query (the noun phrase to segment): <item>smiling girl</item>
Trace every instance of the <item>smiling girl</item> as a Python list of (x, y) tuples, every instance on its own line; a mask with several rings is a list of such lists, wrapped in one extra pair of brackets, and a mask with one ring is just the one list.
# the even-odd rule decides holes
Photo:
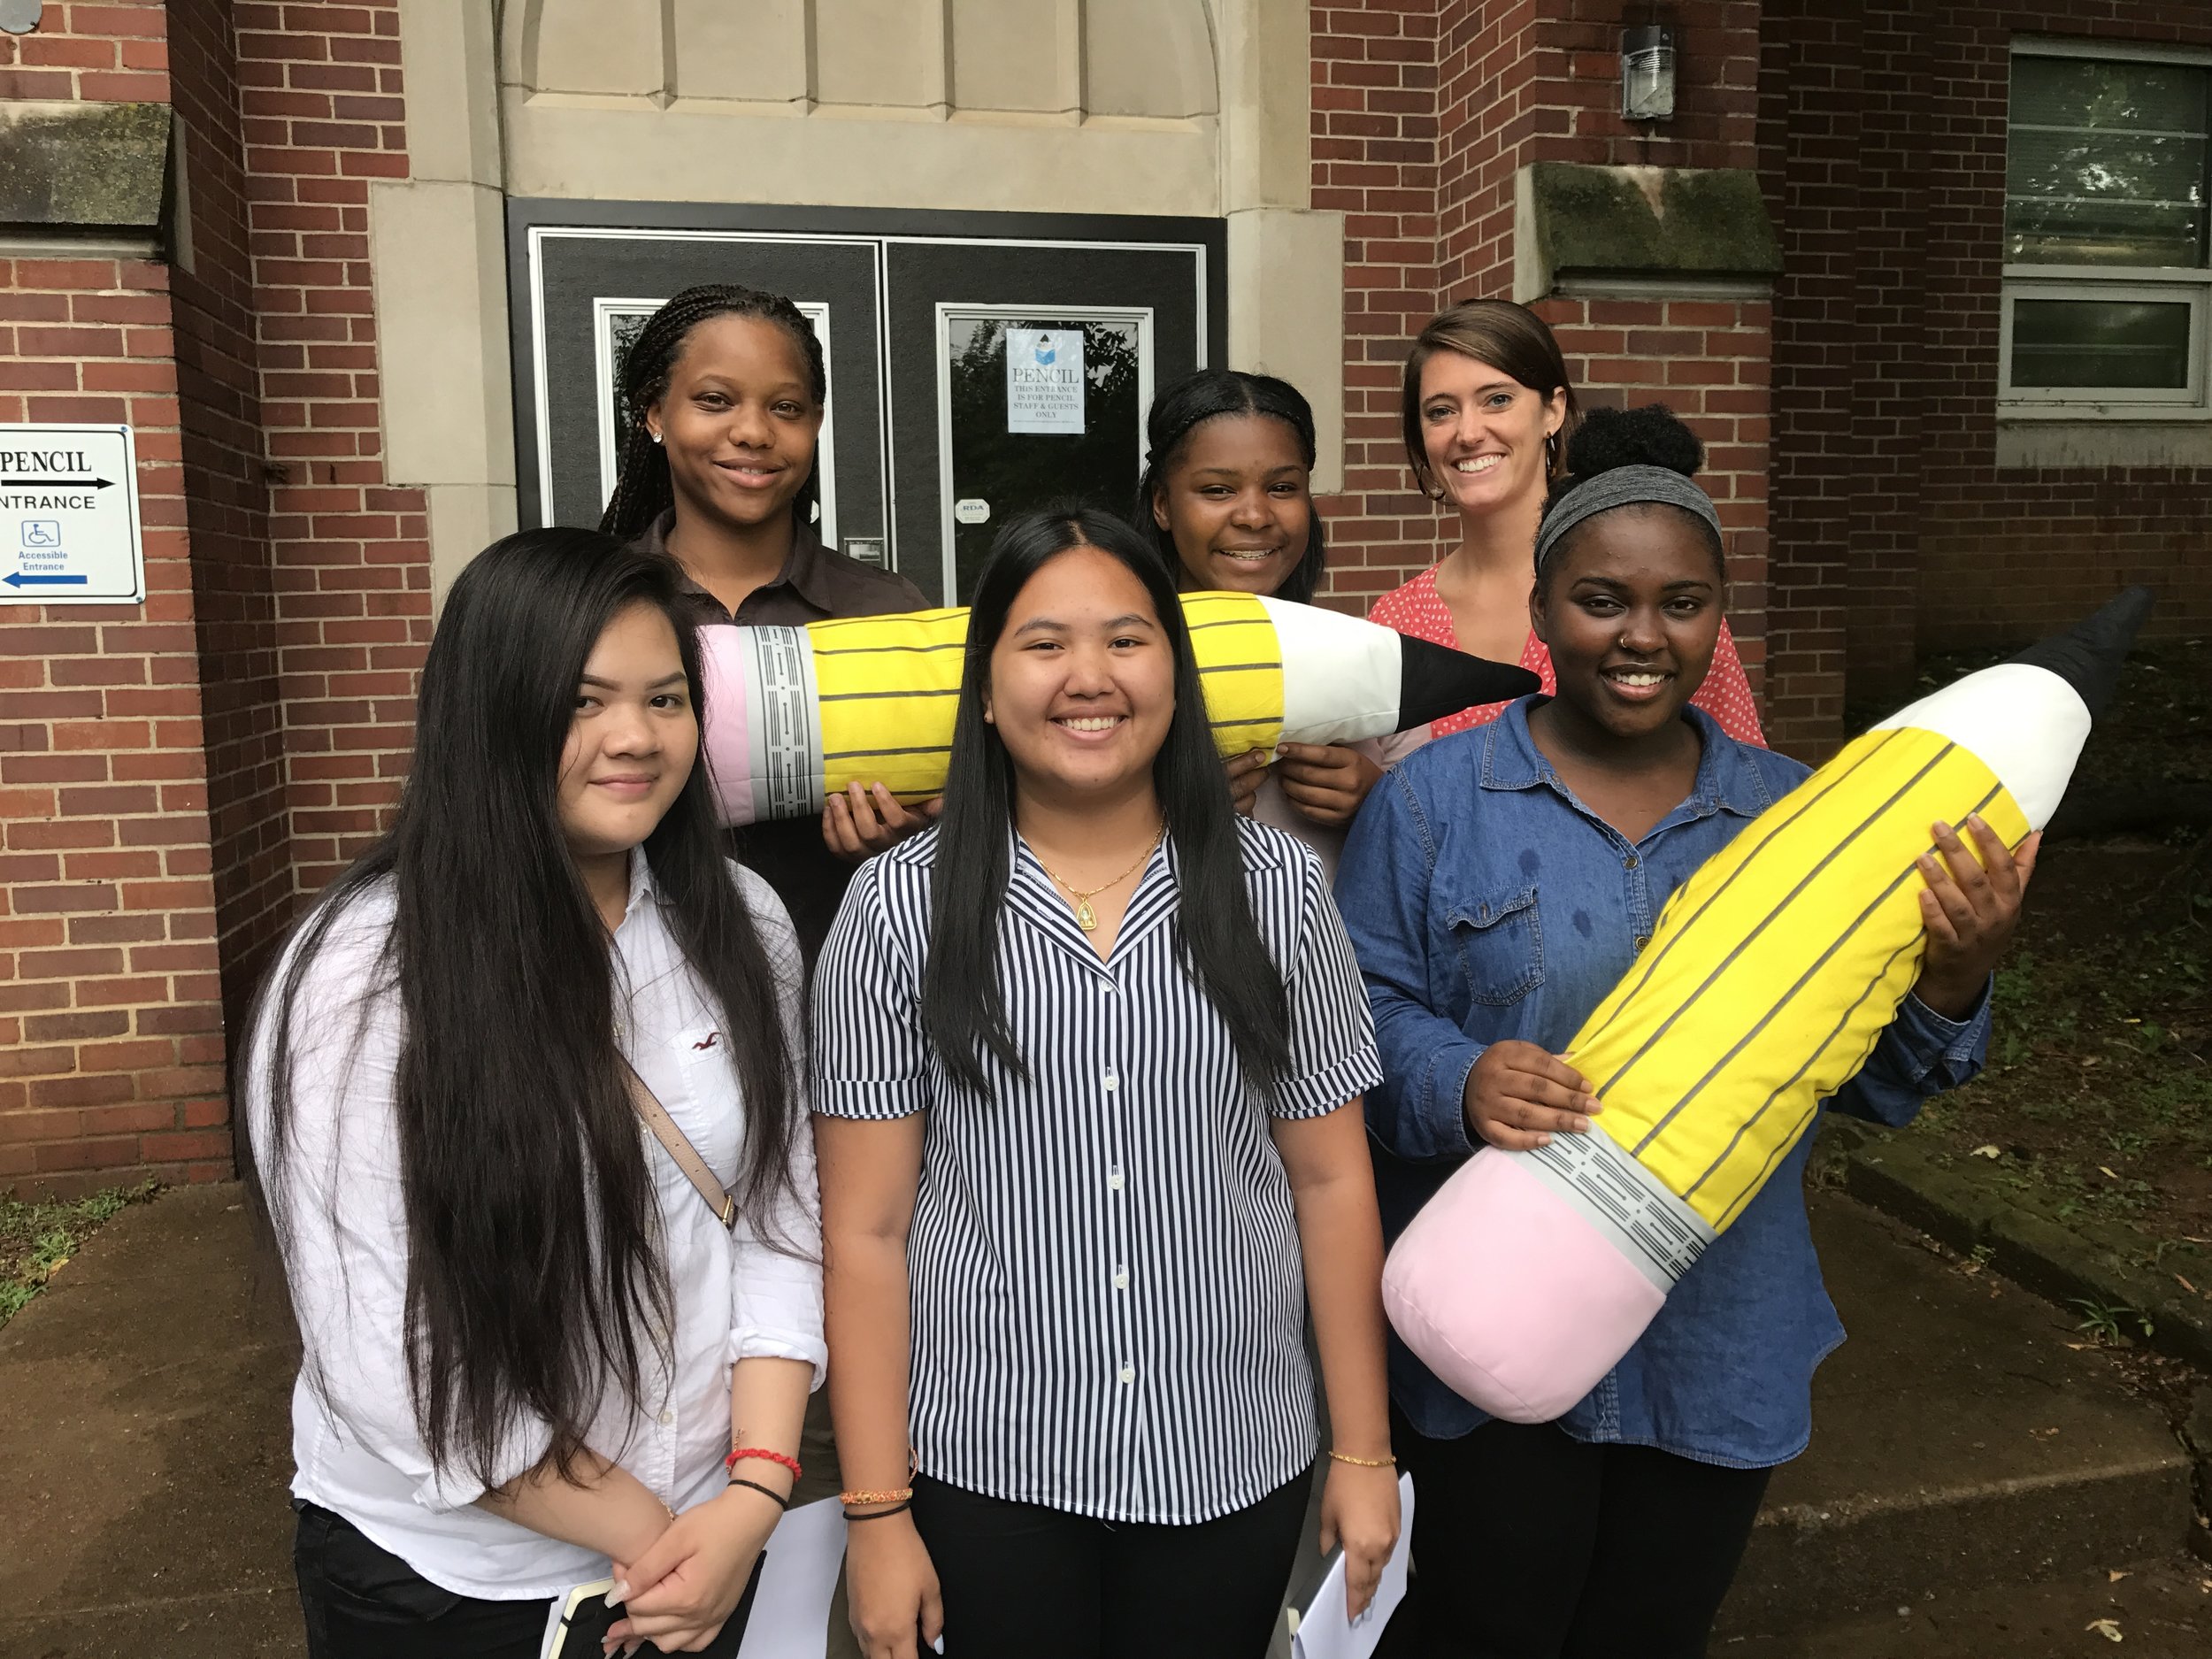
[(1385, 1425), (1379, 1239), (1359, 1096), (1378, 1075), (1356, 971), (1315, 856), (1281, 833), (1237, 817), (1222, 786), (1193, 653), (1167, 570), (1127, 526), (1102, 513), (1025, 514), (1001, 530), (972, 609), (945, 813), (940, 826), (865, 864), (849, 891), (816, 979), (816, 1139), (823, 1168), (833, 1410), (846, 1471), (852, 1617), (870, 1659), (910, 1659), (941, 1631), (952, 1659), (1054, 1655), (1252, 1659), (1264, 1649), (1294, 1555), (1317, 1448), (1302, 1315), (1309, 1294), (1334, 1435), (1322, 1518), (1348, 1552), (1353, 1609), (1371, 1597), (1397, 1531), (1397, 1489)]
[[(1668, 411), (1656, 407), (1586, 419), (1536, 537), (1532, 621), (1555, 667), (1556, 694), (1514, 702), (1496, 721), (1428, 744), (1386, 773), (1348, 840), (1339, 888), (1374, 1013), (1386, 1080), (1370, 1098), (1382, 1211), (1394, 1234), (1481, 1143), (1521, 1151), (1588, 1128), (1602, 1105), (1560, 1050), (1644, 949), (1670, 894), (1807, 772), (1801, 764), (1732, 738), (1695, 702), (1720, 640), (1723, 577), (1718, 517), (1694, 482), (1699, 442)], [(1486, 1418), (1392, 1339), (1393, 1441), (1415, 1474), (1414, 1589), (1385, 1638), (1388, 1653), (1429, 1659), (1694, 1659), (1733, 1575), (1771, 1468), (1807, 1445), (1813, 1370), (1844, 1335), (1820, 1280), (1801, 1190), (1809, 1133), (1674, 1290), (1641, 1339), (1594, 1391), (1555, 1424), (1525, 1425)], [(1896, 1125), (1910, 1120), (1924, 1097), (1971, 1078), (1987, 1046), (1989, 977), (2012, 931), (2034, 856), (2032, 837), (2016, 860), (1990, 829), (1971, 819), (1962, 833), (1938, 823), (1920, 867), (1927, 953), (1916, 988), (1834, 1108)]]
[[(1324, 529), (1310, 493), (1317, 444), (1311, 406), (1294, 387), (1275, 377), (1225, 370), (1203, 370), (1159, 394), (1148, 417), (1148, 465), (1138, 490), (1136, 522), (1149, 525), (1181, 590), (1237, 590), (1311, 603), (1325, 564)], [(1255, 749), (1225, 764), (1238, 809), (1296, 836), (1314, 849), (1332, 874), (1346, 827), (1380, 775), (1380, 742), (1284, 745), (1271, 757)]]
[[(828, 388), (823, 350), (807, 319), (788, 299), (733, 285), (704, 285), (680, 291), (647, 320), (623, 362), (622, 397), (630, 416), (615, 489), (600, 526), (603, 532), (673, 557), (686, 572), (685, 609), (693, 621), (789, 626), (921, 609), (928, 603), (910, 581), (825, 546), (816, 531), (818, 444)], [(772, 884), (789, 910), (810, 962), (833, 917), (852, 864), (931, 821), (936, 803), (905, 809), (885, 788), (854, 787), (828, 800), (818, 828), (803, 821), (759, 823), (742, 833), (740, 855)]]
[[(1548, 326), (1528, 309), (1507, 301), (1482, 300), (1455, 305), (1424, 326), (1407, 357), (1402, 382), (1402, 436), (1416, 484), (1424, 495), (1451, 508), (1458, 519), (1459, 544), (1442, 561), (1376, 602), (1369, 618), (1403, 633), (1499, 661), (1517, 663), (1540, 676), (1547, 694), (1553, 687), (1550, 651), (1532, 624), (1532, 554), (1548, 490), (1562, 472), (1560, 458), (1580, 415), (1560, 349)], [(1694, 699), (1732, 739), (1763, 743), (1756, 708), (1725, 621), (1721, 623), (1709, 672)], [(1429, 735), (1442, 736), (1496, 718), (1507, 705), (1494, 703), (1432, 722), (1427, 732), (1387, 741), (1384, 752), (1394, 759)]]
[[(553, 1597), (611, 1572), (629, 1592), (613, 1638), (700, 1649), (722, 1632), (789, 1494), (804, 1403), (824, 1363), (810, 1149), (794, 1065), (801, 967), (788, 922), (766, 884), (724, 859), (699, 752), (699, 662), (669, 568), (590, 531), (544, 529), (509, 537), (477, 557), (450, 590), (423, 671), (412, 764), (393, 829), (315, 905), (273, 972), (254, 1019), (242, 1076), (254, 1175), (279, 1240), (304, 1349), (294, 1403), (296, 1562), (311, 1659), (537, 1655)], [(726, 1198), (718, 1214), (664, 1141), (641, 1125), (641, 1090), (654, 1098)]]

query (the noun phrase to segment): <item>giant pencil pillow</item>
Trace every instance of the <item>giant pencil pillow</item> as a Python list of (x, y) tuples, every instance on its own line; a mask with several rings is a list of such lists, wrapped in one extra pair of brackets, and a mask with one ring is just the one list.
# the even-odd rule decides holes
[[(700, 629), (707, 719), (704, 746), (723, 819), (732, 824), (819, 815), (826, 795), (879, 782), (910, 803), (941, 793), (945, 784), (966, 640), (968, 611), (950, 609), (812, 623), (805, 627), (710, 626)], [(1338, 612), (1246, 593), (1186, 594), (1182, 601), (1219, 751), (1225, 757), (1283, 741), (1332, 743), (1387, 735), (1480, 703), (1507, 700), (1538, 690), (1538, 678), (1522, 668), (1475, 658)]]
[(1978, 814), (2012, 847), (2054, 812), (2151, 595), (2137, 588), (2078, 628), (1914, 703), (1862, 736), (1760, 817), (1671, 896), (1647, 949), (1573, 1039), (1567, 1054), (1605, 1107), (1592, 1130), (1525, 1153), (1484, 1148), (1447, 1181), (1394, 1243), (1385, 1271), (1385, 1308), (1402, 1339), (1449, 1386), (1487, 1412), (1517, 1422), (1550, 1421), (1584, 1397), (1633, 1345), (1683, 1273), (1736, 1217), (1815, 1119), (1819, 1103), (1855, 1075), (1918, 976), (1924, 939), (1915, 860), (1930, 849), (1930, 825)]

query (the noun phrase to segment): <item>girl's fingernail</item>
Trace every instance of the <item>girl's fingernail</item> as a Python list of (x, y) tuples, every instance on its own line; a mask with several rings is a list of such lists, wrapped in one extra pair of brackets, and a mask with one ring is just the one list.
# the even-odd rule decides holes
[(1539, 1133), (1536, 1139), (1536, 1143), (1539, 1148), (1547, 1147), (1551, 1143), (1551, 1136), (1548, 1133)]
[(606, 1594), (604, 1600), (608, 1606), (618, 1606), (626, 1602), (630, 1593), (626, 1581), (617, 1580)]

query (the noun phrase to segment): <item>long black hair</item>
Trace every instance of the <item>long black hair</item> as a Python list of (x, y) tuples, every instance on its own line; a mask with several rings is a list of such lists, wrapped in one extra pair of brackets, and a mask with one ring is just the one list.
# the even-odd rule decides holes
[(1179, 867), (1178, 937), (1182, 962), (1225, 1023), (1249, 1086), (1268, 1093), (1289, 1071), (1286, 990), (1259, 934), (1243, 875), (1240, 837), (1214, 746), (1199, 672), (1171, 572), (1123, 520), (1095, 509), (1064, 506), (1016, 515), (997, 534), (972, 601), (955, 732), (933, 872), (930, 955), (920, 1000), (923, 1027), (949, 1071), (979, 1094), (991, 1092), (986, 1056), (1019, 1076), (1027, 1070), (1008, 1026), (998, 966), (999, 921), (1010, 874), (1009, 833), (1014, 819), (1014, 769), (1003, 742), (985, 715), (992, 656), (1018, 593), (1044, 565), (1073, 548), (1092, 547), (1125, 565), (1145, 588), (1172, 652), (1175, 707), (1153, 769), (1154, 781)]
[[(1132, 522), (1141, 534), (1150, 536), (1173, 573), (1183, 570), (1171, 532), (1159, 526), (1154, 516), (1154, 502), (1165, 488), (1168, 473), (1182, 456), (1192, 433), (1203, 422), (1225, 416), (1256, 415), (1279, 421), (1291, 429), (1310, 476), (1317, 458), (1317, 443), (1313, 412), (1308, 401), (1291, 383), (1275, 377), (1226, 369), (1205, 369), (1182, 380), (1156, 396), (1147, 419), (1148, 461), (1137, 489)], [(1325, 565), (1325, 546), (1322, 518), (1309, 495), (1309, 533), (1305, 551), (1273, 595), (1301, 603), (1311, 603)]]
[[(633, 342), (624, 362), (620, 396), (629, 419), (619, 457), (616, 485), (598, 528), (625, 541), (638, 536), (674, 503), (673, 487), (665, 449), (653, 442), (644, 418), (666, 395), (672, 370), (693, 328), (715, 317), (732, 316), (765, 320), (782, 328), (798, 347), (806, 366), (811, 395), (818, 408), (826, 402), (827, 382), (825, 356), (810, 323), (788, 298), (733, 284), (703, 284), (680, 291), (651, 315)], [(819, 455), (792, 505), (795, 525), (803, 529), (810, 523), (819, 497)]]
[[(349, 1033), (302, 1028), (301, 987), (334, 927), (362, 902), (388, 891), (396, 909), (379, 967), (361, 995), (396, 995), (404, 1024), (394, 1093), (408, 1254), (405, 1332), (416, 1417), (434, 1463), (465, 1467), (488, 1484), (502, 1428), (524, 1412), (552, 1425), (551, 1455), (565, 1475), (611, 1385), (637, 1399), (648, 1348), (666, 1357), (672, 1301), (639, 1122), (627, 1097), (614, 1025), (615, 970), (607, 934), (562, 833), (557, 781), (581, 674), (598, 636), (622, 610), (642, 603), (672, 621), (695, 710), (701, 694), (699, 650), (680, 611), (675, 567), (593, 531), (551, 528), (510, 535), (473, 559), (453, 585), (423, 668), (412, 764), (392, 829), (336, 881), (307, 918), (262, 992), (250, 1051), (265, 1069), (269, 1137), (252, 1159), (257, 1187), (281, 1247), (291, 1238), (282, 1172), (298, 1111), (293, 1062), (305, 1045), (345, 1041)], [(702, 762), (643, 846), (666, 922), (721, 1015), (747, 1117), (737, 1198), (749, 1215), (765, 1215), (786, 1188), (799, 1110), (776, 985), (761, 928), (730, 878)]]

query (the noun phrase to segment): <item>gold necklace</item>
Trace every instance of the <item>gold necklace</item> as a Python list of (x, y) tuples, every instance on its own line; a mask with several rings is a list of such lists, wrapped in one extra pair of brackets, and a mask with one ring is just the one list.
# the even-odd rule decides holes
[(1038, 859), (1039, 864), (1052, 880), (1076, 900), (1075, 918), (1080, 929), (1087, 933), (1095, 931), (1098, 925), (1097, 915), (1090, 901), (1094, 896), (1126, 879), (1149, 860), (1164, 840), (1164, 821), (1154, 840), (1133, 864), (1114, 878), (1087, 891), (1076, 888)]

